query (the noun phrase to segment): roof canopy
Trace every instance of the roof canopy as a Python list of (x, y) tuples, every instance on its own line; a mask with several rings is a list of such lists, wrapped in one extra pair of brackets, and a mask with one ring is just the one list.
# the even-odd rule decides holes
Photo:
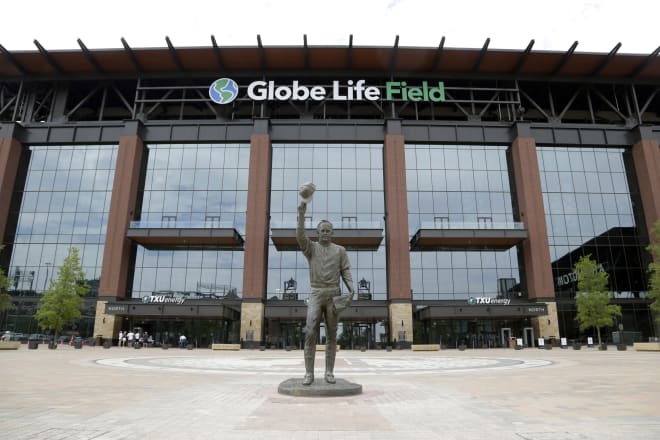
[(165, 48), (133, 48), (122, 38), (123, 49), (90, 49), (79, 39), (80, 50), (66, 50), (48, 51), (35, 39), (36, 51), (9, 51), (0, 45), (0, 79), (71, 76), (134, 76), (173, 75), (266, 72), (274, 74), (305, 70), (311, 75), (338, 72), (374, 73), (442, 75), (447, 76), (573, 79), (656, 82), (660, 79), (660, 47), (649, 55), (633, 54), (618, 54), (621, 42), (608, 53), (576, 53), (577, 41), (565, 52), (545, 51), (533, 51), (534, 39), (522, 50), (490, 50), (488, 38), (482, 48), (447, 48), (444, 36), (437, 47), (398, 47), (398, 35), (392, 47), (366, 47), (352, 46), (352, 35), (347, 46), (308, 46), (305, 35), (302, 46), (264, 46), (257, 35), (257, 45), (246, 47), (220, 47), (212, 35), (210, 46), (176, 48), (167, 36)]

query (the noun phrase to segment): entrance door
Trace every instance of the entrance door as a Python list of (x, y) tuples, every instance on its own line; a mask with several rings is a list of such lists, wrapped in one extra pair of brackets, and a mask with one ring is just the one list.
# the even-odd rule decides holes
[(502, 347), (506, 348), (509, 346), (509, 342), (512, 335), (511, 328), (501, 328), (501, 339)]
[(268, 338), (271, 345), (278, 348), (297, 348), (302, 349), (304, 344), (304, 335), (302, 332), (302, 328), (304, 327), (305, 323), (301, 321), (275, 321)]
[(525, 327), (523, 330), (524, 346), (529, 347), (533, 347), (534, 345), (534, 331), (532, 327)]

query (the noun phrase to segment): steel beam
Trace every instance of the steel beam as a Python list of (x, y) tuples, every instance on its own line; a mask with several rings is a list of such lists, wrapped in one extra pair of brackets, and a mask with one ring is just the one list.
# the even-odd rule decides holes
[(171, 56), (176, 66), (178, 71), (183, 72), (184, 70), (183, 66), (179, 58), (175, 48), (168, 36), (166, 36), (165, 39)]
[(514, 68), (512, 72), (513, 75), (517, 75), (522, 68), (524, 64), (527, 60), (532, 49), (535, 43), (535, 39), (531, 39), (528, 45), (521, 55), (521, 57)]
[(309, 56), (308, 47), (307, 36), (305, 33), (303, 36), (303, 47), (304, 65), (305, 69), (309, 69)]
[(123, 37), (121, 37), (121, 41), (124, 48), (136, 70), (138, 73), (142, 73), (142, 69), (132, 49), (127, 42)]
[(660, 52), (660, 46), (659, 46), (638, 66), (630, 77), (633, 80), (638, 78), (640, 74), (644, 71), (657, 56)]
[(58, 73), (63, 73), (62, 69), (43, 46), (35, 39), (33, 41), (36, 46), (41, 54), (46, 60), (51, 67)]
[(220, 49), (218, 46), (215, 38), (214, 35), (211, 35), (211, 39), (214, 53), (216, 60), (217, 63), (220, 69), (223, 70), (225, 69)]
[(347, 56), (347, 69), (351, 69), (352, 67), (353, 46), (353, 36), (351, 33), (349, 36), (349, 42)]
[(599, 74), (612, 60), (622, 45), (620, 41), (608, 54), (605, 60), (595, 69), (594, 70), (590, 75), (591, 76), (595, 76)]
[(552, 72), (551, 76), (554, 76), (558, 74), (563, 68), (573, 54), (578, 44), (578, 41), (575, 41), (571, 47), (569, 49), (564, 55), (553, 72)]
[(86, 58), (98, 73), (105, 73), (102, 67), (101, 67), (93, 56), (93, 55), (86, 46), (80, 38), (77, 41), (82, 51)]
[(0, 45), (0, 51), (11, 64), (18, 70), (21, 75), (25, 75), (28, 73), (25, 69), (13, 56), (4, 46)]
[(445, 37), (443, 36), (435, 53), (434, 59), (432, 67), (432, 71), (436, 71), (439, 65), (442, 55), (444, 48), (445, 41)]
[(267, 69), (266, 59), (265, 56), (265, 52), (260, 35), (258, 33), (257, 35), (257, 41), (258, 45), (259, 55), (262, 71), (265, 72)]
[(399, 39), (399, 35), (396, 35), (394, 45), (392, 49), (392, 54), (390, 60), (389, 68), (389, 72), (391, 73), (393, 72), (396, 65), (396, 61), (398, 53)]
[(480, 54), (475, 64), (472, 69), (472, 72), (477, 72), (485, 57), (487, 53), (488, 47), (490, 42), (490, 38), (487, 38), (485, 41), (483, 46), (480, 52)]

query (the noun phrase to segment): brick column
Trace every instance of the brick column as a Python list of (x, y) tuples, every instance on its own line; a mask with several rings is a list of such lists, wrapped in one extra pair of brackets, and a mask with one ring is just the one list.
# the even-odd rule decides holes
[[(250, 157), (245, 242), (243, 288), (243, 298), (241, 310), (241, 327), (240, 334), (247, 346), (255, 346), (262, 345), (264, 310), (263, 302), (266, 294), (267, 282), (267, 267), (269, 228), (271, 175), (271, 143), (267, 120), (257, 120), (250, 141)], [(253, 335), (253, 339), (248, 343), (248, 331)]]
[(10, 212), (10, 207), (12, 198), (22, 150), (22, 145), (15, 137), (15, 131), (17, 126), (13, 124), (1, 124), (0, 127), (0, 242), (4, 241), (8, 219)]
[(511, 147), (511, 155), (518, 207), (520, 218), (526, 229), (528, 237), (522, 244), (525, 284), (529, 299), (544, 299), (548, 306), (548, 315), (532, 318), (532, 324), (539, 332), (542, 327), (545, 337), (553, 336), (560, 337), (556, 308), (548, 237), (542, 193), (540, 171), (538, 164), (535, 139), (531, 135), (531, 131), (528, 125), (518, 123), (517, 130), (517, 136)]
[(660, 188), (660, 150), (658, 138), (653, 140), (651, 130), (641, 126), (638, 133), (639, 141), (632, 148), (632, 156), (642, 203), (644, 217), (649, 236), (651, 238), (651, 233), (654, 223), (660, 220), (660, 191), (657, 190)]
[(95, 323), (94, 335), (102, 335), (106, 338), (112, 337), (118, 332), (121, 319), (113, 315), (106, 315), (104, 311), (105, 303), (109, 300), (126, 297), (128, 292), (129, 266), (132, 244), (126, 236), (128, 227), (135, 214), (141, 175), (144, 146), (138, 132), (141, 124), (137, 121), (128, 121), (124, 129), (124, 134), (120, 137), (113, 186), (105, 243), (99, 290), (99, 298)]
[(537, 159), (535, 139), (531, 137), (531, 132), (527, 126), (518, 127), (519, 135), (513, 142), (511, 149), (511, 154), (517, 199), (520, 218), (528, 233), (528, 238), (522, 243), (525, 272), (526, 285), (529, 298), (555, 298), (552, 275), (549, 246), (542, 194), (540, 172)]
[[(388, 296), (390, 301), (390, 336), (391, 340), (397, 339), (398, 344), (409, 345), (412, 341), (412, 295), (411, 288), (409, 242), (406, 173), (404, 142), (400, 121), (387, 121), (383, 152), (385, 204), (387, 275)], [(399, 331), (405, 331), (405, 341), (399, 341)]]

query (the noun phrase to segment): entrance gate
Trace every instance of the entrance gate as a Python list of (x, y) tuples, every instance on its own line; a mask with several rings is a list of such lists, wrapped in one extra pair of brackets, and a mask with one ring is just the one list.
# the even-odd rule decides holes
[(533, 327), (525, 327), (523, 330), (524, 347), (534, 347), (534, 342), (535, 340)]
[(501, 339), (502, 347), (507, 347), (509, 346), (509, 342), (512, 336), (512, 333), (511, 328), (506, 327), (508, 328), (501, 328)]

